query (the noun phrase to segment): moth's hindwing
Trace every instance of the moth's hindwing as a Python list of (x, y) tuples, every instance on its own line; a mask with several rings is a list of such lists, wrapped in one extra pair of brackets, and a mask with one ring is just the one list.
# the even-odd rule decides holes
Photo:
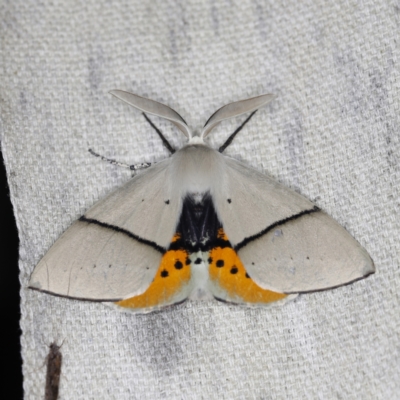
[(163, 256), (154, 278), (147, 290), (140, 295), (131, 297), (115, 303), (116, 305), (134, 310), (147, 310), (158, 309), (173, 304), (179, 303), (187, 299), (192, 289), (191, 284), (191, 273), (189, 253), (184, 247), (182, 238), (180, 233), (176, 233), (173, 238), (170, 247)]
[(210, 288), (216, 299), (234, 303), (251, 304), (262, 304), (274, 302), (286, 298), (285, 294), (263, 289), (255, 283), (246, 270), (238, 255), (231, 245), (224, 231), (220, 228), (217, 234), (217, 242), (213, 248), (209, 251), (209, 266)]

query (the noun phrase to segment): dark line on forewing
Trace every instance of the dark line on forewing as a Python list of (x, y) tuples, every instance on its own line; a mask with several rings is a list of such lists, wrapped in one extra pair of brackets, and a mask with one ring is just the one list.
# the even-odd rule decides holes
[(163, 254), (166, 252), (166, 249), (154, 242), (140, 237), (125, 229), (114, 225), (99, 221), (95, 219), (85, 218), (87, 217), (83, 216), (79, 218), (79, 221), (90, 223), (100, 226), (104, 228), (112, 230), (116, 232), (124, 234), (140, 243), (145, 244), (153, 248)]
[(256, 234), (248, 237), (244, 239), (233, 248), (237, 251), (238, 251), (249, 243), (263, 236), (276, 227), (280, 225), (284, 225), (286, 223), (297, 219), (302, 217), (302, 216), (311, 214), (312, 213), (322, 211), (316, 206), (315, 205), (312, 209), (306, 210), (303, 211), (297, 214), (295, 214), (284, 219), (278, 221), (270, 225), (263, 230)]

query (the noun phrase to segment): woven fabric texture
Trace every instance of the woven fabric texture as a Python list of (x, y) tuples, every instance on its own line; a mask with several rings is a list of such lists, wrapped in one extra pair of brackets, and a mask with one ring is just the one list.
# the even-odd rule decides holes
[[(21, 324), (25, 399), (39, 399), (44, 397), (45, 371), (44, 362), (50, 342), (63, 343), (60, 399), (340, 399), (393, 399), (400, 394), (400, 315), (399, 311), (400, 201), (400, 1), (278, 1), (224, 0), (155, 1), (125, 0), (48, 1), (16, 0), (0, 4), (0, 56), (1, 141), (20, 238)], [(142, 115), (108, 95), (110, 89), (123, 89), (167, 104), (181, 114), (191, 127), (198, 129), (217, 108), (230, 102), (268, 92), (279, 95), (270, 105), (259, 111), (226, 152), (307, 196), (339, 222), (368, 250), (376, 265), (377, 273), (365, 280), (330, 291), (302, 295), (286, 305), (262, 309), (241, 308), (215, 302), (189, 302), (166, 311), (145, 315), (122, 314), (102, 304), (62, 299), (26, 289), (33, 268), (63, 231), (95, 202), (130, 179), (130, 171), (90, 156), (88, 149), (129, 164), (161, 160), (169, 155)], [(244, 119), (238, 118), (221, 124), (210, 136), (210, 142), (217, 147)], [(156, 122), (175, 146), (183, 145), (185, 137), (165, 121)]]

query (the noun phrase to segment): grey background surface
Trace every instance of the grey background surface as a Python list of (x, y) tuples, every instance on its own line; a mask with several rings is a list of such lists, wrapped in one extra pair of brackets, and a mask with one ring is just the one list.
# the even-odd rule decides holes
[[(92, 1), (17, 1), (1, 3), (0, 94), (1, 141), (21, 243), (20, 256), (25, 399), (38, 399), (44, 395), (45, 370), (43, 366), (50, 342), (62, 343), (64, 358), (60, 394), (61, 399), (167, 399), (394, 398), (400, 392), (399, 281), (400, 84), (399, 55), (400, 3), (396, 1), (281, 2), (233, 1)], [(336, 290), (300, 296), (289, 304), (264, 310), (240, 308), (217, 303), (188, 303), (164, 312), (138, 316), (119, 313), (103, 305), (62, 299), (30, 291), (25, 288), (34, 266), (63, 231), (91, 205), (130, 178), (130, 172), (90, 156), (88, 148), (128, 163), (160, 160), (168, 155), (157, 137), (139, 113), (113, 99), (107, 92), (115, 88), (129, 91), (163, 102), (179, 112), (192, 127), (199, 128), (218, 107), (236, 100), (269, 92), (279, 95), (271, 105), (259, 111), (226, 153), (267, 173), (311, 199), (343, 225), (367, 249), (377, 265), (377, 273), (366, 280)], [(216, 147), (242, 122), (241, 118), (221, 124), (209, 138)], [(185, 138), (166, 122), (157, 123), (176, 146), (183, 144)]]

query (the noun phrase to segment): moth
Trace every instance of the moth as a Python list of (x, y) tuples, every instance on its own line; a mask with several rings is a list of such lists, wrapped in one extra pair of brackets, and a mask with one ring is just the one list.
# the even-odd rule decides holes
[(58, 400), (60, 377), (61, 373), (62, 359), (62, 353), (59, 351), (62, 345), (58, 346), (56, 343), (52, 343), (49, 347), (49, 353), (46, 358), (47, 369), (46, 373), (45, 396), (45, 400)]
[(174, 154), (139, 173), (123, 186), (93, 206), (57, 240), (33, 271), (29, 284), (30, 288), (54, 295), (83, 300), (113, 303), (120, 308), (137, 312), (150, 312), (191, 299), (213, 298), (229, 303), (262, 306), (292, 298), (297, 294), (334, 288), (366, 277), (375, 271), (374, 263), (364, 248), (341, 226), (309, 200), (266, 175), (222, 153), (236, 133), (232, 134), (219, 151), (210, 147), (205, 140), (213, 128), (222, 121), (246, 113), (253, 112), (271, 101), (274, 96), (268, 94), (228, 104), (215, 112), (209, 119), (200, 134), (191, 131), (182, 117), (168, 106), (124, 91), (114, 90), (111, 94), (145, 113), (156, 115), (172, 122), (188, 139), (187, 144), (177, 151), (162, 137)]

